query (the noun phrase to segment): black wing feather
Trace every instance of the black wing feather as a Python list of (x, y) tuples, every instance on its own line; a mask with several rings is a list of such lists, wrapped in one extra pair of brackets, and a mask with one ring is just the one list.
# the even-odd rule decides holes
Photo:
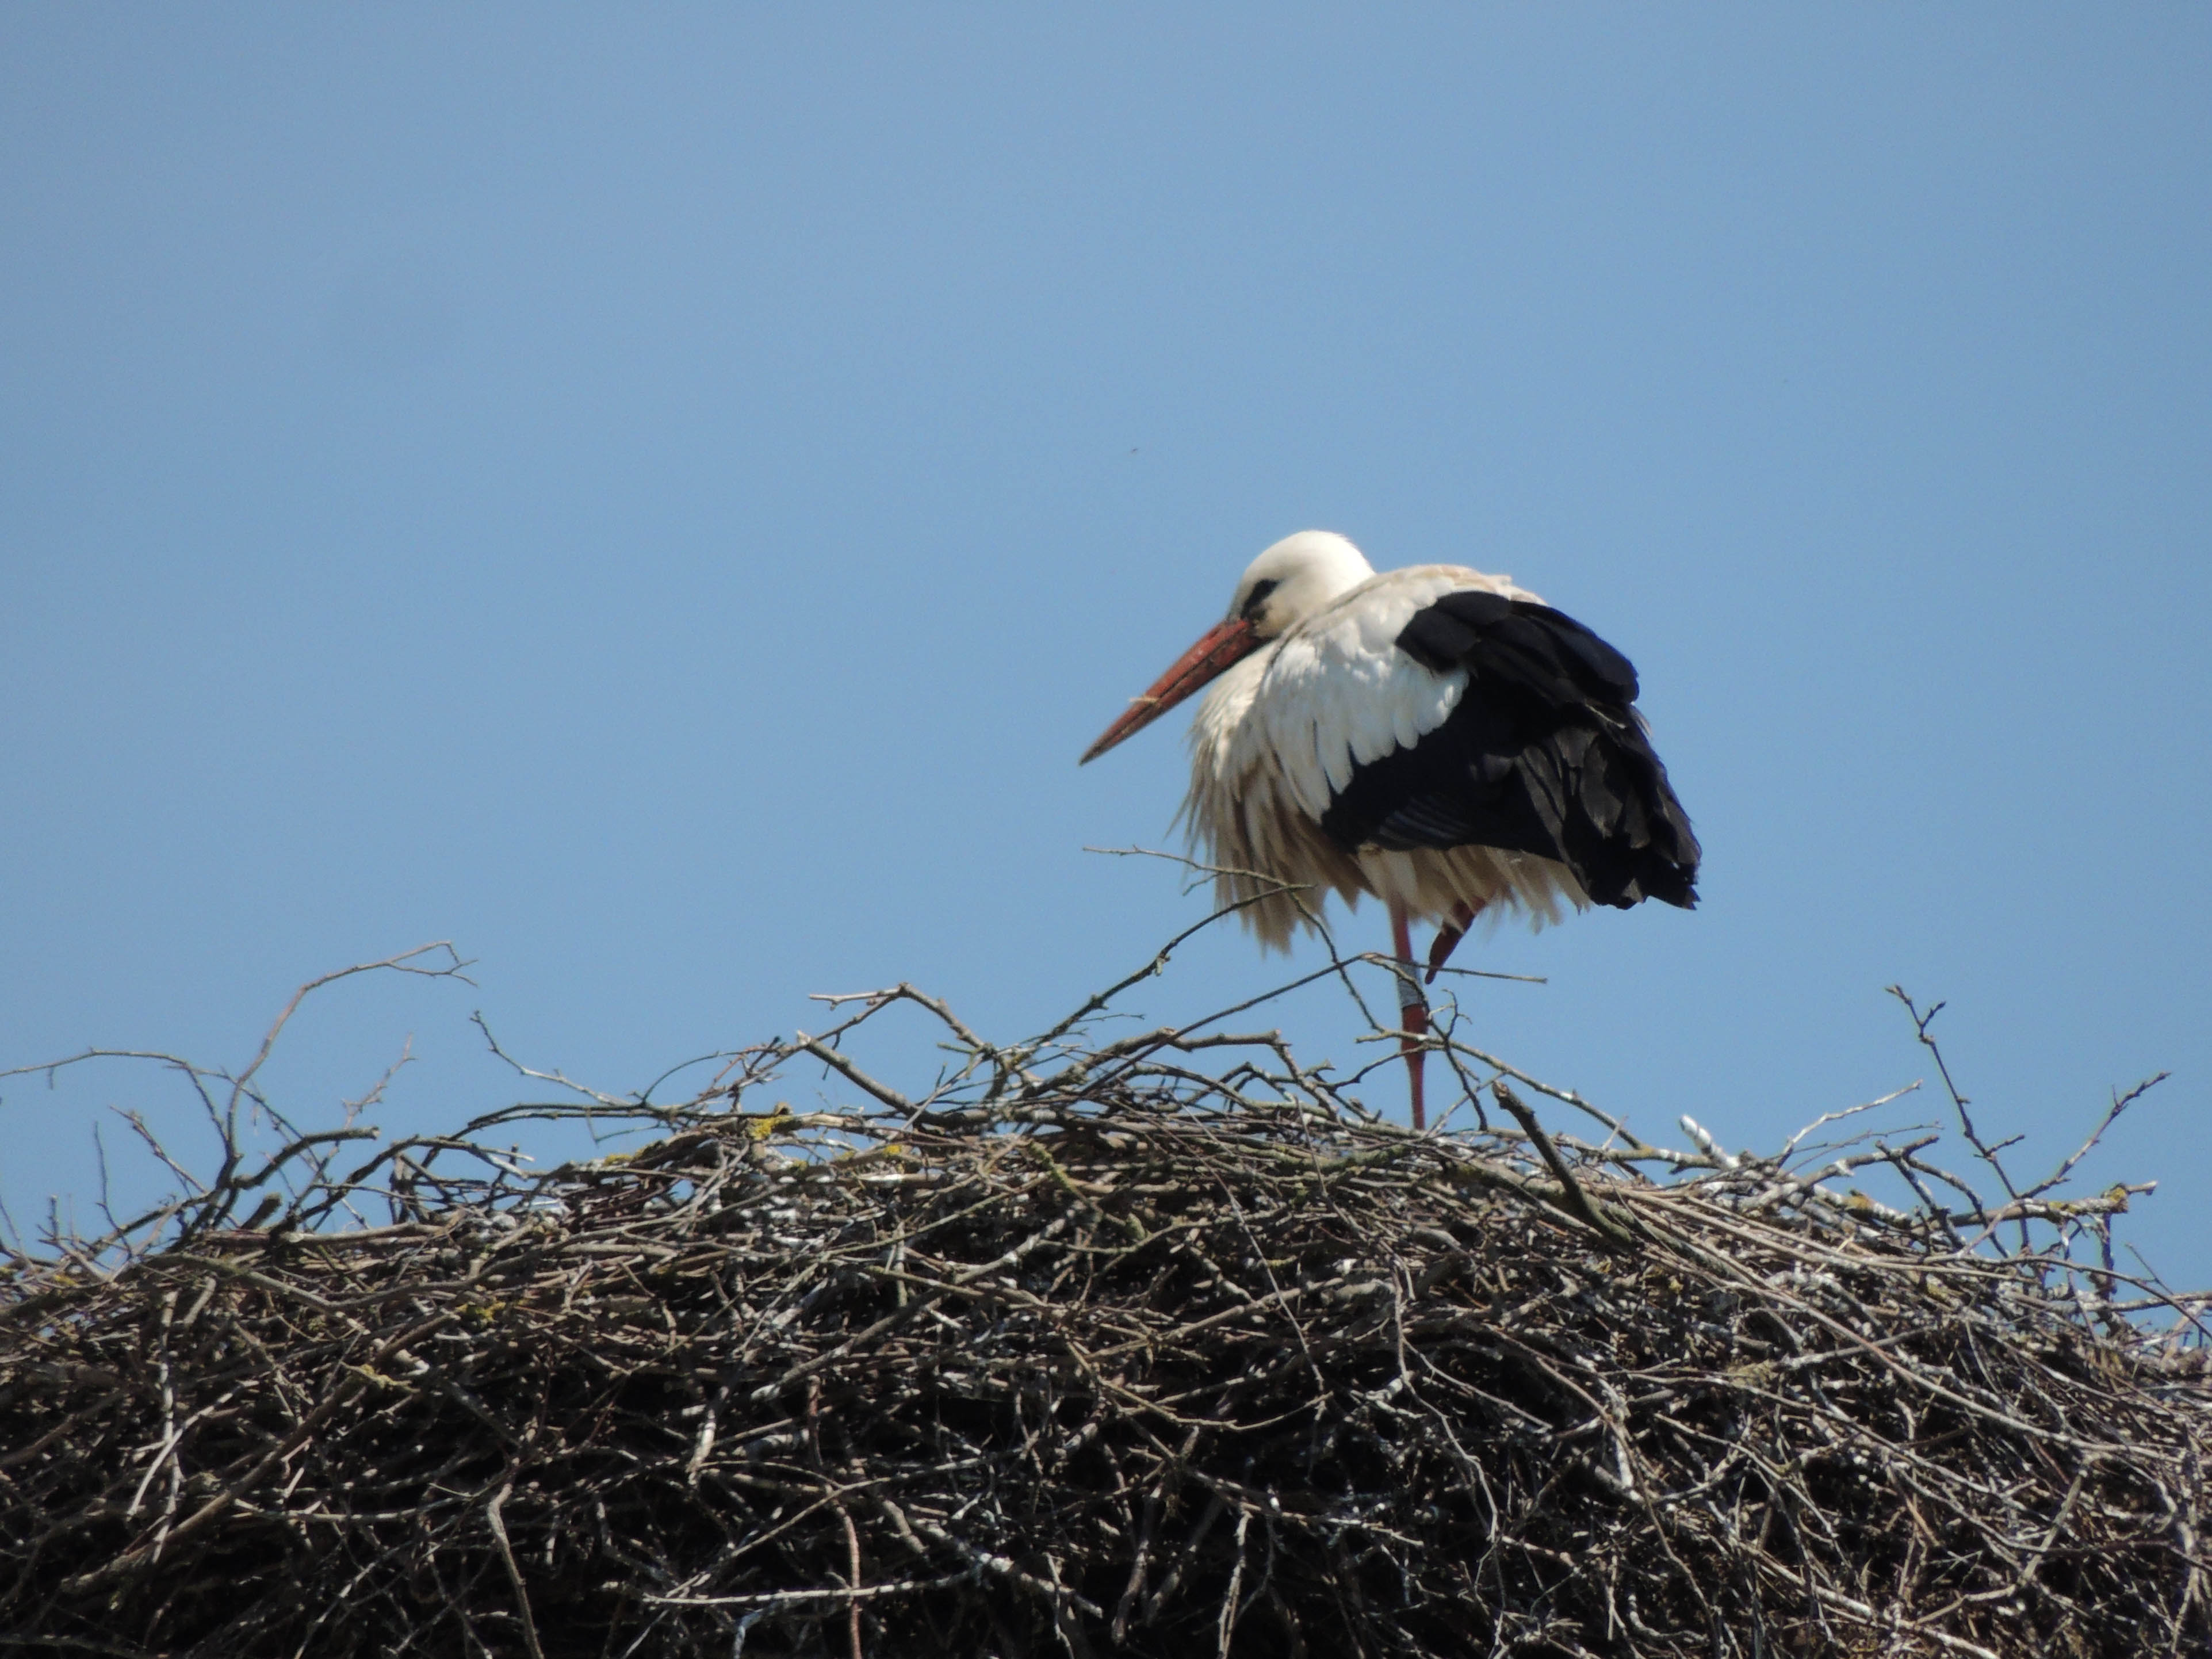
[(1583, 625), (1549, 607), (1474, 589), (1446, 594), (1409, 620), (1395, 644), (1432, 672), (1466, 671), (1469, 684), (1447, 720), (1414, 744), (1358, 769), (1322, 819), (1323, 830), (1347, 851), (1368, 845), (1395, 851), (1480, 844), (1558, 860), (1572, 870), (1593, 901), (1625, 908), (1648, 897), (1690, 908), (1701, 850), (1633, 707), (1639, 684), (1630, 661)]

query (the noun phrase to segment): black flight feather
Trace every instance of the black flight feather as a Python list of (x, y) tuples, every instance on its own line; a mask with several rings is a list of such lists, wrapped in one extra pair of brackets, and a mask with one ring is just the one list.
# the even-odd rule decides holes
[(1396, 646), (1433, 672), (1467, 672), (1468, 686), (1445, 722), (1414, 744), (1358, 768), (1322, 817), (1322, 830), (1347, 851), (1368, 845), (1392, 851), (1482, 845), (1558, 860), (1572, 871), (1593, 902), (1626, 908), (1648, 897), (1691, 908), (1701, 850), (1633, 707), (1639, 686), (1630, 661), (1579, 623), (1543, 605), (1468, 589), (1447, 594), (1415, 615), (1397, 636)]

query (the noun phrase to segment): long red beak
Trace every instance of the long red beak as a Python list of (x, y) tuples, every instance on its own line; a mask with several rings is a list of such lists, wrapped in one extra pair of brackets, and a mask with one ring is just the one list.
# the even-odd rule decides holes
[(1133, 702), (1082, 755), (1079, 764), (1088, 763), (1172, 708), (1257, 647), (1261, 642), (1249, 621), (1234, 617), (1213, 628), (1193, 645), (1146, 693)]

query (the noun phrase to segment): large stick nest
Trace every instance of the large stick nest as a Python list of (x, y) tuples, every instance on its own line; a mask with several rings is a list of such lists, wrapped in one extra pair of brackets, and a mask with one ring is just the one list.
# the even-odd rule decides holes
[[(1972, 1199), (1913, 1143), (1864, 1140), (1820, 1165), (1547, 1133), (1508, 1085), (1497, 1127), (1420, 1134), (1376, 1120), (1273, 1039), (1164, 1031), (1085, 1047), (1078, 1025), (1002, 1050), (905, 988), (862, 1001), (841, 1031), (901, 1003), (944, 1018), (957, 1064), (917, 1100), (861, 1071), (838, 1034), (751, 1050), (700, 1098), (672, 1110), (599, 1098), (588, 1110), (648, 1120), (663, 1137), (637, 1153), (528, 1176), (475, 1133), (398, 1143), (341, 1176), (333, 1138), (301, 1137), (258, 1171), (232, 1149), (221, 1176), (107, 1239), (18, 1255), (0, 1298), (0, 1644), (116, 1655), (2142, 1655), (2203, 1651), (2206, 1389), (2182, 1304), (2157, 1328), (2111, 1267), (2106, 1222), (2127, 1197)], [(1920, 1196), (1893, 1209), (1837, 1184), (1872, 1166)], [(1445, 1039), (1443, 1056), (1474, 1099), (1499, 1068)], [(818, 1070), (846, 1110), (769, 1108)], [(284, 1195), (268, 1226), (239, 1224), (258, 1188)]]

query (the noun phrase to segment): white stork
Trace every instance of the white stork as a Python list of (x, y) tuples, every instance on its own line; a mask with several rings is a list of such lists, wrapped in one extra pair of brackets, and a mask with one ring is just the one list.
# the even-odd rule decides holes
[(1181, 815), (1218, 870), (1217, 893), (1269, 947), (1285, 947), (1295, 925), (1315, 923), (1294, 889), (1380, 896), (1390, 913), (1414, 1127), (1425, 1127), (1421, 1070), (1429, 1012), (1412, 957), (1411, 921), (1437, 924), (1426, 978), (1434, 976), (1475, 916), (1493, 907), (1522, 911), (1535, 926), (1593, 902), (1627, 908), (1648, 897), (1692, 908), (1700, 849), (1634, 707), (1638, 681), (1630, 662), (1593, 633), (1502, 576), (1437, 563), (1377, 574), (1347, 538), (1309, 530), (1268, 547), (1243, 574), (1227, 615), (1112, 723), (1081, 758), (1092, 761), (1210, 683), (1191, 728), (1192, 783)]

